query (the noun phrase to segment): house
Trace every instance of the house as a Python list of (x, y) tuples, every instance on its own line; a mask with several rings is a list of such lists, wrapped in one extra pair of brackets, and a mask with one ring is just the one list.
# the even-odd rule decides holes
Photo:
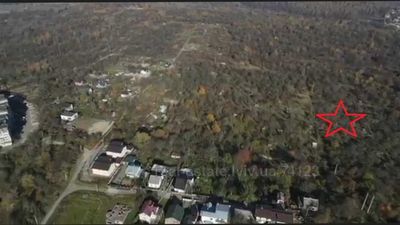
[(8, 104), (1, 104), (0, 107), (0, 116), (4, 116), (3, 115), (7, 116), (8, 114)]
[(2, 126), (0, 129), (0, 146), (3, 147), (11, 146), (12, 144), (12, 140), (8, 130), (7, 126)]
[(61, 115), (61, 117), (60, 115), (62, 121), (71, 121), (69, 122), (73, 121), (78, 118), (78, 114), (77, 112), (69, 111), (64, 111)]
[(188, 185), (192, 185), (194, 182), (194, 178), (191, 170), (189, 169), (181, 169), (175, 178), (173, 185), (173, 191), (181, 193), (185, 193), (186, 189)]
[(171, 158), (176, 159), (180, 159), (181, 158), (181, 154), (179, 152), (173, 151), (171, 154)]
[(133, 210), (126, 205), (120, 204), (117, 203), (113, 208), (107, 211), (106, 216), (106, 224), (124, 224), (124, 222), (126, 219), (128, 215), (128, 214)]
[(109, 84), (108, 80), (101, 79), (99, 80), (98, 80), (95, 86), (96, 88), (103, 89), (108, 87), (109, 85)]
[(0, 105), (7, 104), (8, 104), (8, 100), (6, 96), (5, 98), (5, 95), (0, 95)]
[(70, 112), (74, 110), (74, 105), (71, 103), (66, 103), (64, 109), (64, 111), (66, 111)]
[(164, 176), (156, 175), (150, 175), (148, 182), (148, 187), (156, 189), (159, 189), (161, 186), (162, 182), (164, 178)]
[(229, 223), (231, 206), (226, 204), (221, 204), (219, 203), (213, 204), (209, 202), (202, 206), (200, 213), (201, 221), (202, 223), (213, 224), (224, 224)]
[(113, 174), (117, 167), (117, 166), (114, 162), (113, 164), (113, 159), (109, 156), (105, 154), (102, 154), (97, 158), (92, 166), (91, 170), (93, 175), (103, 176), (105, 177), (109, 177)]
[(278, 223), (282, 224), (289, 223), (295, 223), (295, 217), (294, 212), (287, 210), (275, 209), (269, 206), (257, 206), (255, 210), (255, 216), (257, 223), (263, 224), (268, 222), (269, 223)]
[(134, 162), (129, 162), (127, 167), (125, 171), (126, 176), (130, 178), (140, 178), (140, 177), (143, 172), (143, 170), (139, 161), (137, 160), (132, 161)]
[(84, 86), (87, 84), (82, 80), (78, 80), (80, 81), (76, 81), (74, 82), (75, 86), (80, 86), (78, 87)]
[(110, 142), (111, 143), (107, 146), (106, 153), (106, 154), (114, 158), (123, 157), (132, 152), (132, 149), (128, 149), (128, 148), (122, 141), (114, 140)]
[(150, 224), (156, 224), (161, 217), (162, 215), (162, 210), (161, 208), (155, 201), (151, 200), (145, 200), (143, 204), (141, 208), (140, 207), (139, 220), (142, 222), (146, 222)]
[(157, 174), (163, 175), (167, 173), (168, 172), (168, 168), (167, 170), (166, 166), (158, 164), (153, 164), (152, 169), (151, 167), (151, 171)]
[(251, 210), (244, 206), (232, 206), (233, 210), (233, 214), (232, 218), (238, 218), (238, 217), (242, 219), (242, 221), (244, 220), (248, 222), (253, 221), (254, 219), (253, 212)]
[(180, 224), (183, 218), (184, 214), (184, 208), (180, 205), (175, 203), (170, 206), (169, 207), (165, 215), (165, 224)]
[(310, 210), (314, 212), (318, 211), (319, 204), (319, 200), (317, 199), (312, 198), (308, 197), (304, 197), (303, 200), (303, 207), (301, 207), (305, 210), (309, 209)]

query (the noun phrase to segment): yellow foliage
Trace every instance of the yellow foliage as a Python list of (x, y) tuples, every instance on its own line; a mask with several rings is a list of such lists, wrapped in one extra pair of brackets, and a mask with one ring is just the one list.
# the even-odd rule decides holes
[(212, 126), (212, 132), (215, 134), (217, 134), (221, 132), (221, 129), (218, 123), (219, 122), (214, 122)]
[(200, 85), (198, 89), (198, 94), (201, 95), (206, 95), (207, 94), (207, 90), (205, 86), (201, 85)]
[(213, 113), (208, 113), (207, 118), (209, 122), (214, 122), (215, 121), (215, 117)]

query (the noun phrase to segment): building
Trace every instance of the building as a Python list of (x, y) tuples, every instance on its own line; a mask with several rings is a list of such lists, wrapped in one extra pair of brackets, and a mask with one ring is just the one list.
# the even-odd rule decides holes
[(4, 126), (0, 128), (0, 146), (3, 147), (11, 146), (12, 144), (12, 140), (10, 135), (9, 132), (8, 128), (5, 126)]
[(62, 121), (66, 121), (71, 122), (78, 118), (78, 114), (77, 112), (69, 111), (64, 111), (60, 116)]
[(0, 105), (7, 104), (8, 104), (8, 100), (6, 96), (5, 98), (5, 95), (0, 95)]
[(191, 169), (190, 169), (185, 168), (180, 170), (175, 178), (173, 185), (173, 191), (181, 193), (185, 193), (188, 186), (189, 186), (193, 185), (194, 181), (194, 177)]
[(102, 154), (97, 158), (92, 166), (91, 170), (93, 175), (108, 177), (110, 177), (114, 172), (117, 168), (117, 165), (114, 163), (112, 158), (104, 154)]
[(165, 215), (165, 224), (180, 224), (183, 219), (184, 215), (184, 208), (180, 205), (175, 203), (170, 205)]
[(303, 207), (301, 207), (305, 210), (307, 210), (307, 209), (314, 212), (318, 211), (319, 205), (319, 200), (317, 199), (306, 197), (304, 197), (303, 200)]
[(106, 224), (124, 224), (124, 222), (126, 219), (128, 215), (132, 210), (132, 209), (125, 205), (121, 204), (116, 204), (113, 208), (107, 211), (106, 216)]
[(162, 182), (164, 178), (164, 176), (156, 175), (150, 175), (148, 182), (148, 187), (150, 188), (159, 189), (161, 186)]
[(279, 209), (275, 209), (269, 206), (257, 206), (255, 210), (255, 216), (257, 223), (263, 224), (266, 223), (277, 223), (284, 224), (288, 223), (290, 224), (295, 223), (295, 217), (294, 212)]
[(72, 112), (74, 109), (74, 105), (71, 103), (65, 103), (64, 111)]
[(207, 202), (201, 209), (200, 214), (201, 219), (200, 219), (202, 223), (211, 224), (225, 224), (229, 223), (231, 206), (230, 205), (217, 203), (218, 204), (212, 204), (211, 202)]
[(162, 215), (162, 210), (160, 206), (155, 202), (152, 200), (145, 200), (140, 210), (139, 216), (139, 220), (142, 222), (146, 222), (150, 224), (157, 224)]
[(168, 168), (167, 170), (166, 166), (158, 164), (153, 164), (152, 168), (151, 169), (152, 172), (157, 174), (164, 175), (168, 172)]
[(109, 82), (110, 81), (101, 79), (99, 80), (98, 80), (95, 86), (96, 88), (103, 89), (108, 87), (109, 86)]
[(173, 151), (170, 156), (172, 157), (170, 158), (176, 159), (180, 159), (181, 158), (181, 154), (179, 152)]
[(1, 104), (0, 107), (0, 116), (7, 116), (9, 112), (8, 111), (8, 104)]
[(107, 146), (106, 153), (106, 154), (114, 158), (122, 158), (128, 154), (132, 152), (132, 149), (128, 149), (128, 147), (121, 141), (114, 140), (110, 142), (111, 143)]
[(143, 173), (143, 170), (139, 161), (137, 160), (132, 161), (134, 162), (129, 162), (127, 167), (125, 171), (126, 176), (133, 179), (140, 178), (142, 173)]

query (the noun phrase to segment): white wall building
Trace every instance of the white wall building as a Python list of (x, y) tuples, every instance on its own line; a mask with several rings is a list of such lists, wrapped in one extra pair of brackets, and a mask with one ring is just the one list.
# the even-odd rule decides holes
[(202, 223), (209, 224), (225, 224), (229, 222), (230, 216), (230, 210), (231, 206), (229, 205), (216, 203), (215, 205), (209, 202), (203, 206), (200, 212), (201, 220)]
[(123, 142), (117, 141), (111, 141), (106, 150), (106, 154), (114, 158), (122, 158), (132, 152), (133, 149), (128, 149), (128, 148)]
[(156, 189), (159, 189), (161, 186), (162, 182), (164, 178), (163, 176), (154, 175), (150, 175), (148, 182), (148, 187)]
[(11, 146), (12, 144), (12, 140), (7, 127), (2, 127), (4, 128), (0, 128), (0, 146), (3, 147)]
[(93, 165), (91, 170), (93, 175), (108, 177), (110, 177), (114, 172), (117, 168), (117, 165), (114, 163), (102, 162), (96, 161)]
[(78, 114), (79, 113), (75, 112), (66, 111), (64, 112), (60, 115), (61, 119), (61, 120), (65, 121), (69, 121), (69, 122), (73, 121), (78, 118)]

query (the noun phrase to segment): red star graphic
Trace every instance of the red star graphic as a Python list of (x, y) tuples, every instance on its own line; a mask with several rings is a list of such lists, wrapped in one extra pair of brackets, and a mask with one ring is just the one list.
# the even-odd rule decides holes
[[(342, 131), (350, 135), (355, 138), (357, 137), (357, 133), (354, 127), (355, 122), (356, 122), (364, 118), (367, 114), (361, 113), (348, 113), (346, 109), (342, 100), (340, 100), (338, 104), (334, 113), (327, 113), (323, 114), (323, 113), (316, 114), (316, 117), (328, 123), (328, 128), (325, 135), (326, 138), (331, 136), (340, 131)], [(332, 131), (331, 130), (333, 126), (333, 122), (325, 117), (335, 117), (339, 114), (339, 109), (342, 109), (347, 117), (353, 117), (353, 118), (349, 124), (350, 126), (350, 130), (347, 129), (343, 127), (340, 127)]]

